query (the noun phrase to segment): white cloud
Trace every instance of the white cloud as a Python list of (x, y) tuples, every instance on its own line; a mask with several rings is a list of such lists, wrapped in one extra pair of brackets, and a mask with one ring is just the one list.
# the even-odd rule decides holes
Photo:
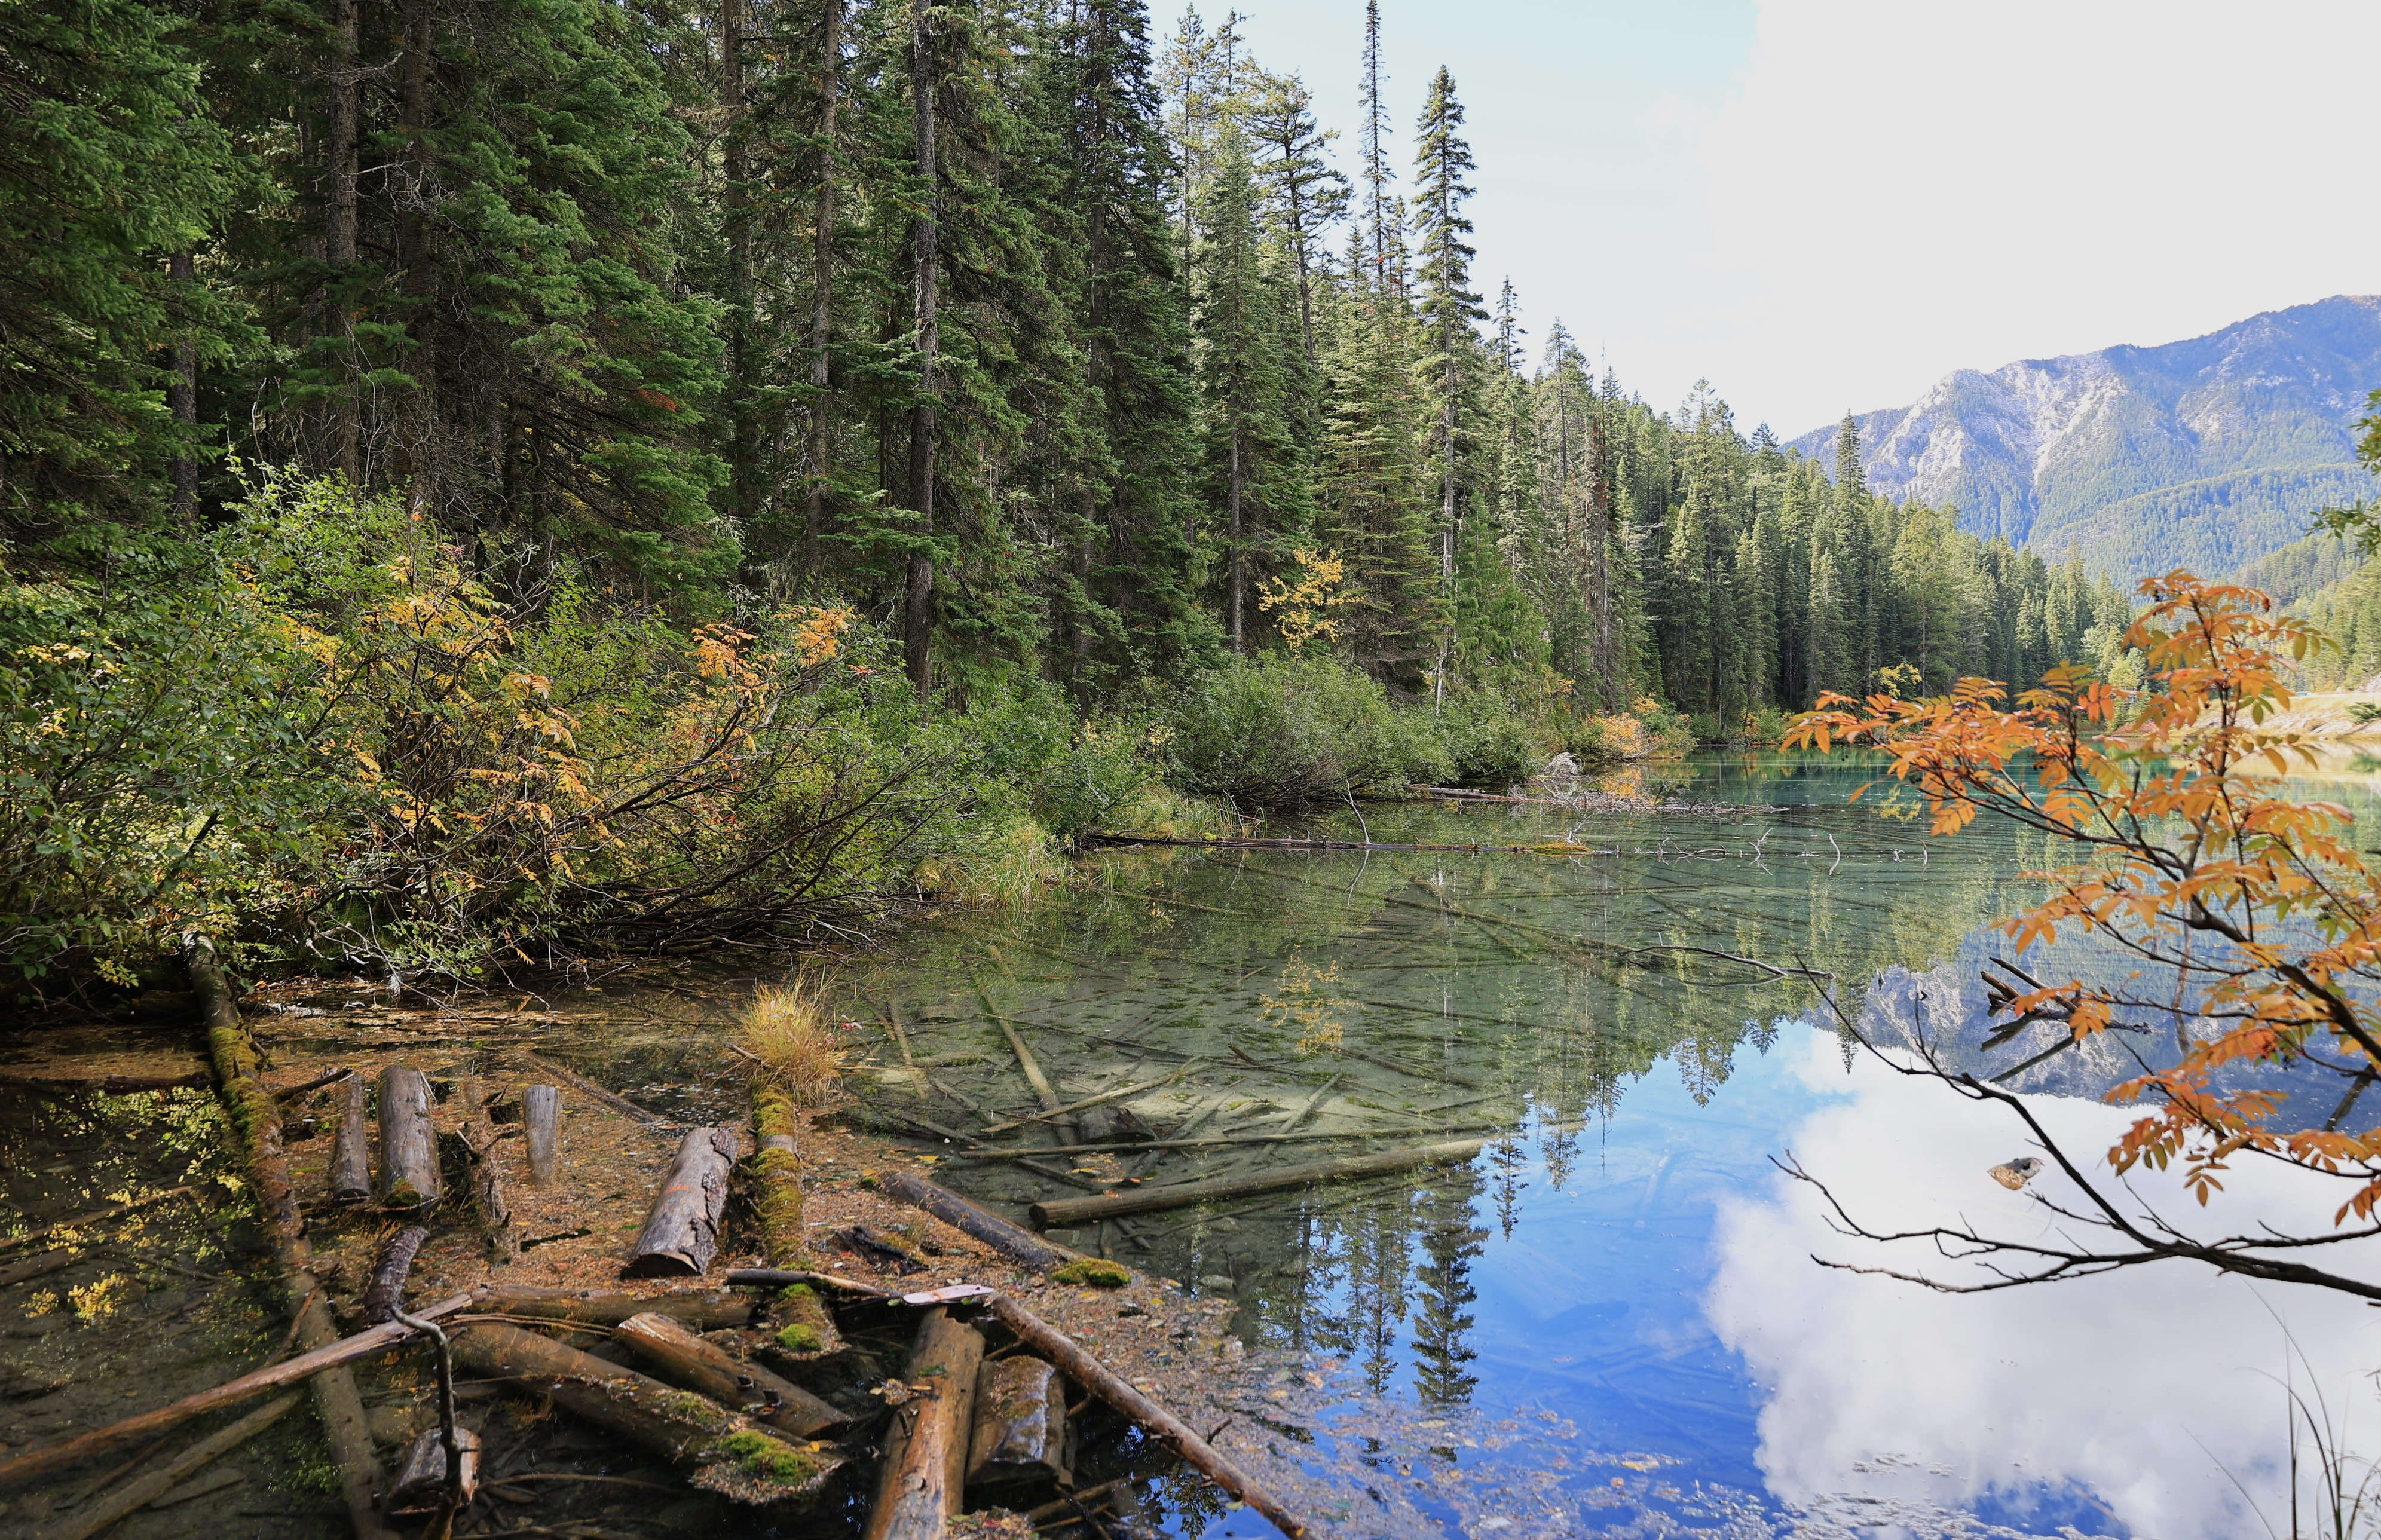
[[(1829, 1231), (1810, 1189), (1782, 1179), (1722, 1210), (1709, 1318), (1767, 1390), (1760, 1420), (1760, 1464), (1773, 1492), (1791, 1502), (1813, 1503), (1847, 1492), (1887, 1505), (1959, 1506), (1991, 1489), (2079, 1486), (2097, 1496), (2131, 1533), (2180, 1540), (2262, 1534), (2232, 1484), (2235, 1476), (2286, 1526), (2283, 1394), (2284, 1338), (2265, 1303), (2279, 1309), (2325, 1376), (2321, 1388), (2363, 1454), (2376, 1453), (2373, 1388), (2363, 1376), (2381, 1357), (2381, 1318), (2362, 1302), (2323, 1290), (2248, 1285), (2190, 1264), (2169, 1264), (2092, 1280), (1950, 1300), (1908, 1284), (1813, 1267), (1812, 1253), (1874, 1265), (1886, 1259)], [(1912, 1228), (1962, 1216), (1982, 1228), (2021, 1234), (2041, 1224), (2040, 1209), (1986, 1179), (1985, 1167), (2025, 1151), (2021, 1131), (2006, 1114), (1862, 1061), (1848, 1085), (1833, 1037), (1813, 1033), (1803, 1073), (1834, 1096), (1791, 1131), (1789, 1147), (1864, 1222)], [(2216, 1222), (2257, 1216), (2321, 1228), (2336, 1197), (2250, 1161), (2235, 1170)], [(2105, 1149), (2129, 1115), (2097, 1104), (2043, 1097), (2033, 1107), (2061, 1142), (2079, 1153)], [(2143, 1178), (2141, 1188), (2174, 1215), (2192, 1213), (2172, 1179)], [(1918, 1247), (1891, 1262), (1943, 1277), (1951, 1267)]]
[(1703, 367), (1746, 415), (1796, 432), (1853, 409), (1904, 403), (1952, 367), (1992, 367), (2015, 358), (2197, 335), (2259, 311), (2381, 286), (2381, 203), (2371, 197), (2370, 72), (2381, 50), (2381, 6), (2361, 4), (2120, 4), (2108, 0), (2006, 0), (1987, 6), (1888, 0), (1762, 0), (1752, 62), (1702, 138), (1701, 164), (1714, 242), (1702, 276), (1731, 319), (1704, 335), (1714, 355)]

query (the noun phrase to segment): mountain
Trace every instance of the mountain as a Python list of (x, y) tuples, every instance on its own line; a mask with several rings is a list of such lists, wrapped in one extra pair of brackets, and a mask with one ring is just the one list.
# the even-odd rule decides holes
[[(1959, 508), (1961, 527), (2059, 557), (2080, 550), (2088, 565), (2124, 579), (2182, 566), (2211, 575), (2226, 573), (2303, 536), (2313, 509), (2375, 495), (2376, 484), (2356, 461), (2354, 426), (2381, 379), (2381, 296), (2343, 296), (2257, 315), (2206, 336), (2155, 347), (2126, 347), (1948, 374), (1914, 405), (1857, 415), (1871, 488)], [(1829, 425), (1791, 442), (1832, 468), (1838, 429)]]

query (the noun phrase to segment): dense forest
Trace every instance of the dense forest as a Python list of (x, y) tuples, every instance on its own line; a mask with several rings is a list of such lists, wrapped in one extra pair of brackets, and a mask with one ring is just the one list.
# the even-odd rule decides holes
[[(1557, 748), (1593, 753), (1618, 715), (1684, 715), (1707, 739), (1764, 729), (1823, 689), (2032, 676), (2063, 657), (2115, 664), (2127, 602), (2106, 581), (1958, 532), (1954, 512), (1870, 495), (1851, 433), (1829, 467), (1789, 454), (1704, 386), (1667, 410), (1638, 398), (1556, 319), (1532, 339), (1517, 296), (1477, 270), (1463, 104), (1445, 68), (1398, 92), (1375, 6), (1349, 21), (1363, 109), (1346, 143), (1239, 29), (1187, 12), (1162, 36), (1137, 0), (719, 0), (714, 8), (625, 10), (580, 1), (96, 0), (0, 10), (0, 638), (12, 653), (4, 949), (19, 971), (102, 961), (199, 916), (312, 955), (460, 971), (494, 957), (796, 932), (997, 845), (1066, 836), (1160, 792), (1222, 798), (1239, 813), (1413, 779), (1513, 779)], [(1181, 797), (1141, 816), (1201, 817)]]

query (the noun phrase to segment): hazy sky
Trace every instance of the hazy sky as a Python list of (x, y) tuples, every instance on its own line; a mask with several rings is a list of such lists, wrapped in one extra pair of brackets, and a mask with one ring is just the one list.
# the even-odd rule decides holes
[[(1383, 0), (1386, 67), (1401, 173), (1427, 80), (1442, 62), (1454, 72), (1477, 159), (1478, 287), (1490, 297), (1508, 274), (1520, 290), (1533, 351), (1556, 315), (1649, 400), (1667, 407), (1707, 376), (1749, 427), (1762, 420), (1789, 436), (1854, 410), (1905, 403), (1950, 369), (2195, 336), (2261, 311), (2381, 287), (2381, 206), (2368, 130), (2372, 60), (2381, 55), (2381, 6), (2373, 3), (1895, 0)], [(1351, 173), (1363, 0), (1239, 0), (1245, 36), (1267, 67), (1303, 73)], [(1179, 6), (1153, 0), (1154, 23), (1170, 34)]]

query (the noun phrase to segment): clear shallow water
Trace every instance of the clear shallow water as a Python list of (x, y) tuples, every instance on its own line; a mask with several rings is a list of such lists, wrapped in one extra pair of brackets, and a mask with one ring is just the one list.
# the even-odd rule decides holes
[[(1352, 1495), (1343, 1529), (1446, 1534), (2233, 1534), (2285, 1528), (2284, 1316), (2350, 1425), (2369, 1424), (2381, 1333), (2362, 1306), (2176, 1269), (1964, 1299), (1817, 1266), (1810, 1255), (1912, 1266), (1838, 1238), (1770, 1159), (1792, 1151), (1864, 1217), (2040, 1222), (1983, 1171), (2025, 1148), (2007, 1122), (1844, 1052), (1807, 985), (1734, 957), (1832, 972), (1886, 1038), (1916, 1032), (1983, 1063), (1979, 965), (2004, 947), (1987, 924), (2026, 899), (2045, 847), (2003, 826), (1937, 841), (1846, 797), (1866, 770), (1738, 758), (1690, 766), (1685, 799), (1767, 805), (1762, 813), (1554, 816), (1545, 809), (1367, 811), (1374, 839), (1489, 846), (1569, 836), (1607, 853), (1580, 859), (1446, 849), (1332, 854), (1127, 850), (1101, 858), (1095, 892), (1061, 894), (1027, 917), (958, 919), (863, 986), (865, 1006), (902, 1024), (915, 1068), (885, 1045), (873, 1105), (889, 1115), (963, 1129), (1034, 1106), (1000, 1024), (1018, 1033), (1067, 1100), (1181, 1071), (1137, 1103), (1159, 1133), (1340, 1132), (1345, 1142), (1233, 1145), (1110, 1158), (1053, 1149), (1039, 1166), (951, 1159), (946, 1179), (979, 1196), (1017, 1204), (1136, 1172), (1161, 1182), (1403, 1143), (1476, 1125), (1493, 1143), (1469, 1166), (1142, 1216), (1065, 1238), (1237, 1300), (1240, 1333), (1279, 1367), (1269, 1397), (1324, 1430), (1300, 1458)], [(2125, 1119), (2093, 1100), (2125, 1067), (2078, 1050), (2021, 1079), (2074, 1148), (2101, 1149)], [(1177, 1520), (1184, 1531), (1263, 1533), (1240, 1514)], [(2074, 972), (2106, 965), (2079, 947), (2040, 966)], [(2234, 1190), (2248, 1202), (2279, 1201), (2245, 1171)]]

